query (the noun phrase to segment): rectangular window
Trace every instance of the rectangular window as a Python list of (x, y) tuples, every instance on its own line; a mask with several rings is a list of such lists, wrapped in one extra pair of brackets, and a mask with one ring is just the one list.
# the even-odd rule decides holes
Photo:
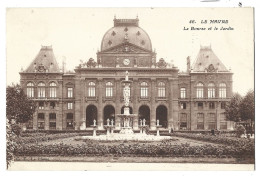
[(30, 87), (28, 87), (27, 90), (27, 97), (31, 97), (30, 98), (34, 97), (34, 88)]
[(56, 114), (54, 113), (50, 113), (49, 116), (49, 128), (52, 129), (56, 129)]
[(50, 90), (50, 96), (51, 98), (55, 98), (56, 96), (56, 87), (51, 87)]
[(141, 87), (141, 98), (147, 98), (148, 96), (148, 88), (146, 87)]
[(180, 89), (181, 97), (182, 98), (186, 98), (186, 88), (182, 88)]
[(45, 96), (45, 87), (39, 87), (38, 90), (38, 98), (44, 98)]
[(208, 88), (208, 98), (215, 98), (215, 88)]
[(73, 109), (73, 103), (71, 102), (69, 103), (68, 104), (68, 109)]
[(38, 116), (38, 125), (37, 123), (38, 129), (44, 129), (45, 125), (45, 122), (44, 113), (39, 113)]
[(106, 87), (106, 97), (112, 97), (113, 95), (113, 87)]
[(73, 96), (73, 88), (67, 88), (67, 91), (68, 95), (67, 93), (68, 97), (68, 98), (72, 98)]
[(203, 109), (203, 104), (204, 103), (200, 102), (198, 104), (198, 109), (201, 110)]
[(158, 90), (158, 97), (165, 97), (165, 87), (159, 87)]
[(186, 103), (181, 103), (181, 109), (186, 109)]
[(215, 103), (214, 102), (210, 102), (209, 105), (209, 109), (215, 109)]
[(202, 113), (198, 113), (197, 116), (197, 129), (204, 129), (204, 114)]
[(203, 94), (203, 88), (197, 88), (197, 98), (203, 98), (204, 97)]
[(185, 113), (181, 113), (180, 116), (180, 130), (186, 130), (187, 128), (187, 114)]
[(215, 113), (211, 113), (209, 114), (208, 125), (208, 129), (216, 129), (216, 120)]
[(219, 88), (219, 97), (222, 98), (226, 98), (226, 88)]
[(226, 105), (226, 103), (225, 102), (221, 102), (221, 109), (225, 109)]
[(88, 96), (91, 97), (95, 97), (95, 87), (89, 87), (88, 90)]
[(44, 109), (44, 102), (39, 102), (39, 109)]
[(33, 120), (29, 120), (26, 127), (28, 128), (26, 129), (33, 129)]
[(55, 102), (50, 102), (50, 108), (53, 109), (55, 108)]

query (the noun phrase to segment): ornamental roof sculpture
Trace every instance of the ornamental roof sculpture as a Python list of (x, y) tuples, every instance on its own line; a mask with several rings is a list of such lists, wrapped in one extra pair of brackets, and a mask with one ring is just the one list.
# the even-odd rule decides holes
[(202, 47), (202, 45), (200, 49), (200, 50), (195, 60), (195, 61), (192, 66), (192, 72), (229, 72), (229, 71), (225, 66), (215, 54), (211, 48), (211, 46)]
[(52, 46), (42, 46), (39, 52), (33, 61), (29, 66), (24, 72), (30, 73), (37, 72), (41, 72), (39, 73), (46, 72), (55, 73), (59, 73), (60, 71), (59, 67), (54, 55), (53, 51)]

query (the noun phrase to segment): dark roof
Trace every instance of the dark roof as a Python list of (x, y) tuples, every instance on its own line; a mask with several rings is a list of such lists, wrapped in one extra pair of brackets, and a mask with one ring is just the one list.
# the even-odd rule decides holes
[(59, 67), (54, 55), (53, 51), (52, 46), (42, 46), (41, 49), (33, 61), (25, 71), (26, 72), (47, 72), (56, 73), (60, 72)]
[(217, 72), (215, 71), (222, 72), (229, 72), (229, 71), (215, 54), (211, 48), (212, 47), (208, 46), (206, 47), (201, 47), (199, 52), (194, 63), (193, 62), (192, 68), (191, 66), (193, 72), (206, 72), (204, 71), (211, 72)]

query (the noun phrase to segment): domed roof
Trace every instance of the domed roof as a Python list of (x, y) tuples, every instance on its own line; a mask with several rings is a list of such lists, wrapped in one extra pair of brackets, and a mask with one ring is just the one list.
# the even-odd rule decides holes
[(137, 18), (135, 19), (114, 19), (114, 27), (113, 27), (107, 31), (103, 37), (101, 45), (101, 51), (103, 51), (115, 46), (116, 46), (127, 41), (128, 42), (150, 51), (152, 51), (152, 46), (151, 41), (148, 35), (143, 29), (139, 27), (138, 22), (139, 24), (139, 19)]

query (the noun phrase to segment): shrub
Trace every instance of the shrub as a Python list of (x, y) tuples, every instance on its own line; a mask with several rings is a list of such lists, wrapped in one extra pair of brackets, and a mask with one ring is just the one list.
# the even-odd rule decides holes
[(238, 138), (239, 136), (239, 138), (244, 134), (246, 134), (246, 130), (244, 126), (242, 125), (237, 125), (236, 130), (236, 134)]

